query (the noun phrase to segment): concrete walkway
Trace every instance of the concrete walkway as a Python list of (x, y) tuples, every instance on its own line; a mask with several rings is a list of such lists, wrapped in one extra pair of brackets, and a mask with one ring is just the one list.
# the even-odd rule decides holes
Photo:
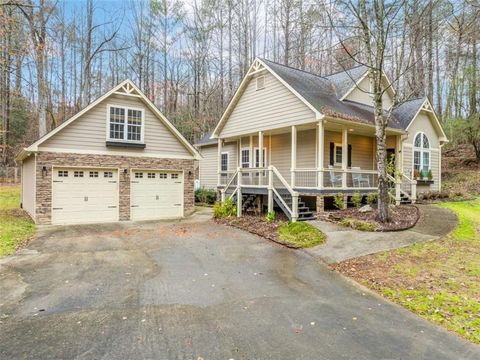
[(327, 235), (327, 241), (324, 245), (305, 250), (306, 252), (319, 257), (324, 261), (328, 263), (334, 263), (356, 257), (407, 246), (416, 243), (420, 243), (435, 240), (447, 234), (454, 229), (457, 223), (456, 215), (447, 209), (431, 205), (417, 205), (420, 210), (420, 218), (415, 226), (409, 230), (394, 232), (364, 232), (355, 230), (325, 221), (316, 220), (309, 223), (317, 227)]

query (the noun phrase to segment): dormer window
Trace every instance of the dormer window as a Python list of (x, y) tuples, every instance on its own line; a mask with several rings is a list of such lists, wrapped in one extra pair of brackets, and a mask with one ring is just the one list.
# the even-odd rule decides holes
[(144, 110), (140, 109), (125, 107), (114, 105), (109, 105), (107, 108), (107, 142), (143, 143), (144, 125)]

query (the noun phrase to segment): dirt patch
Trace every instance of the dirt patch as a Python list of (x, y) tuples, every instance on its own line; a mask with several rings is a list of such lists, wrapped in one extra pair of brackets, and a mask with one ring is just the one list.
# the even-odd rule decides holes
[(382, 223), (378, 221), (378, 210), (374, 209), (368, 212), (361, 212), (356, 208), (350, 208), (339, 210), (332, 212), (327, 216), (327, 220), (335, 223), (339, 223), (344, 219), (354, 219), (364, 221), (375, 225), (376, 231), (398, 231), (408, 229), (415, 225), (419, 218), (419, 211), (417, 207), (412, 205), (403, 205), (399, 206), (390, 206), (390, 214), (391, 220), (387, 223)]
[(238, 228), (244, 230), (272, 241), (290, 248), (300, 248), (300, 246), (285, 242), (280, 239), (278, 232), (279, 227), (287, 220), (285, 219), (277, 219), (274, 221), (267, 223), (263, 217), (253, 216), (249, 215), (245, 215), (241, 217), (231, 217), (216, 219), (212, 220), (217, 223), (226, 225)]

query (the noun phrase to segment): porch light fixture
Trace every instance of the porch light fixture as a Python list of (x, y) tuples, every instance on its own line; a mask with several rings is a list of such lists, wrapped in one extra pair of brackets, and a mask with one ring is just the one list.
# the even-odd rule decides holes
[(128, 169), (126, 167), (123, 172), (125, 175), (128, 173)]
[(47, 174), (47, 168), (48, 167), (44, 166), (42, 168), (42, 177), (45, 177)]
[(192, 176), (192, 172), (190, 169), (188, 172), (188, 176), (191, 177)]

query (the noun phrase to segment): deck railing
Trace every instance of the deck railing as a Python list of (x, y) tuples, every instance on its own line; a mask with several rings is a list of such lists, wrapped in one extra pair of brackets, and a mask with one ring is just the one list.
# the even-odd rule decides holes
[(373, 189), (377, 187), (378, 183), (378, 176), (376, 170), (369, 170), (355, 169), (355, 168), (344, 170), (336, 168), (325, 168), (322, 170), (301, 168), (294, 170), (294, 188), (315, 189)]

